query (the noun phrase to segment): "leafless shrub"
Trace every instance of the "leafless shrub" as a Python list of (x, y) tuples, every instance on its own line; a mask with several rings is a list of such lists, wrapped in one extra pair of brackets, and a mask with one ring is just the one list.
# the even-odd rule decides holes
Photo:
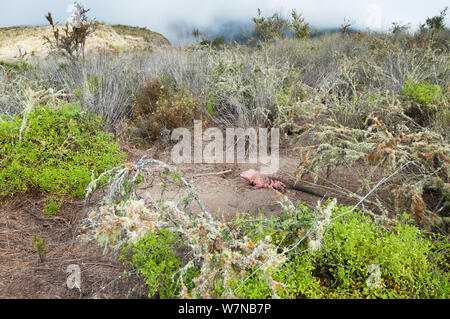
[(341, 26), (341, 35), (348, 35), (350, 30), (350, 28), (354, 23), (354, 21), (351, 21), (347, 19), (344, 19), (344, 21), (342, 25)]
[(66, 22), (64, 26), (61, 29), (57, 28), (57, 23), (53, 21), (53, 18), (50, 11), (45, 17), (52, 27), (53, 33), (53, 39), (46, 35), (44, 38), (51, 48), (73, 59), (75, 59), (81, 56), (85, 58), (85, 45), (87, 37), (95, 31), (96, 26), (94, 22), (88, 20), (87, 13), (90, 9), (86, 9), (78, 3), (74, 3), (74, 7), (75, 9), (73, 19), (73, 23)]

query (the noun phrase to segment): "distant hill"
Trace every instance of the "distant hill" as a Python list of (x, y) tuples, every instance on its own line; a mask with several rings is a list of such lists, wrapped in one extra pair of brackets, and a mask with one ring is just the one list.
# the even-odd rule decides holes
[[(98, 51), (104, 51), (151, 50), (163, 47), (171, 46), (171, 43), (162, 35), (148, 29), (123, 25), (110, 25), (97, 22), (97, 30), (86, 40), (86, 48), (87, 52)], [(12, 27), (0, 28), (0, 60), (12, 60), (21, 53), (27, 52), (26, 56), (45, 56), (49, 51), (49, 47), (45, 42), (43, 35), (51, 36), (52, 30), (50, 26), (25, 27), (21, 26), (19, 27)]]

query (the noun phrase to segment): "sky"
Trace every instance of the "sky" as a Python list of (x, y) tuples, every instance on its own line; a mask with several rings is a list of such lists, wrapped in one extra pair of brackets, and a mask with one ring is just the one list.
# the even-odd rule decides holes
[[(80, 0), (79, 2), (86, 8), (90, 9), (88, 16), (100, 21), (112, 24), (123, 24), (144, 27), (164, 35), (173, 43), (182, 42), (183, 34), (188, 34), (195, 27), (204, 30), (218, 28), (225, 22), (231, 21), (248, 23), (252, 17), (256, 16), (257, 8), (261, 8), (263, 16), (268, 16), (276, 12), (287, 15), (291, 9), (296, 8), (312, 26), (318, 29), (338, 27), (343, 24), (344, 19), (353, 22), (355, 27), (362, 29), (369, 29), (379, 31), (388, 30), (393, 22), (398, 22), (403, 24), (410, 23), (413, 29), (425, 21), (427, 17), (438, 15), (445, 6), (450, 6), (450, 0), (338, 0), (182, 0)], [(0, 0), (0, 27), (23, 25), (43, 25), (47, 23), (44, 17), (50, 11), (55, 20), (64, 23), (69, 16), (68, 8), (73, 1), (59, 0)], [(445, 23), (450, 27), (450, 20), (448, 16)]]

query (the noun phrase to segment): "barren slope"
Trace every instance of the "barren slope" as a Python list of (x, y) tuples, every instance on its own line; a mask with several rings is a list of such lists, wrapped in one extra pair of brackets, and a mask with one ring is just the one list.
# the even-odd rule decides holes
[[(104, 50), (109, 51), (144, 50), (152, 50), (160, 47), (171, 46), (170, 42), (162, 35), (144, 28), (135, 27), (120, 25), (110, 25), (102, 23), (98, 23), (97, 29), (88, 39), (86, 45), (87, 51), (95, 51)], [(26, 56), (45, 56), (49, 51), (49, 46), (44, 44), (43, 36), (51, 36), (52, 30), (50, 26), (39, 26), (35, 27), (16, 27), (0, 28), (0, 60), (12, 60), (21, 53), (27, 52)]]

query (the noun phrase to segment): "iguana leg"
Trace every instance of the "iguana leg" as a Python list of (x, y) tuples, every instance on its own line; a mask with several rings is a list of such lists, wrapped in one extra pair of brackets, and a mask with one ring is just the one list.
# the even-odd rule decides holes
[(280, 192), (284, 193), (286, 189), (286, 185), (280, 181), (272, 180), (271, 179), (270, 185), (271, 187), (280, 191)]

